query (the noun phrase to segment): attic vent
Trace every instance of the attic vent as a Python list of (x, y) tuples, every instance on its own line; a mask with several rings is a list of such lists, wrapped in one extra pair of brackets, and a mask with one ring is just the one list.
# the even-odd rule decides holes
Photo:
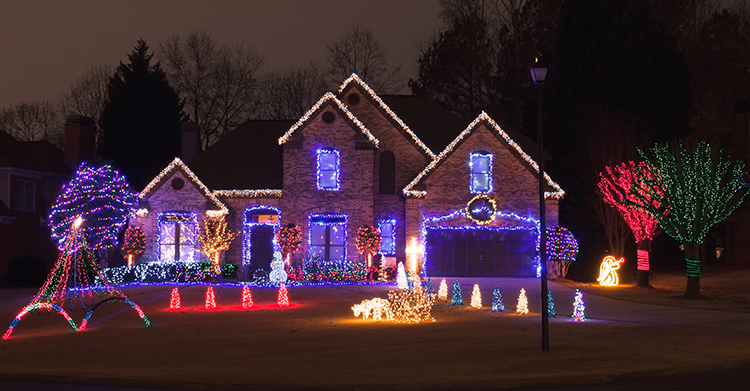
[(335, 115), (334, 113), (330, 111), (327, 111), (322, 114), (322, 119), (324, 123), (329, 124), (333, 123), (335, 120)]
[(347, 100), (350, 105), (355, 106), (359, 104), (360, 102), (360, 97), (358, 94), (354, 93), (348, 95)]
[(171, 182), (171, 187), (175, 190), (180, 190), (184, 187), (185, 183), (183, 179), (179, 178), (174, 178)]

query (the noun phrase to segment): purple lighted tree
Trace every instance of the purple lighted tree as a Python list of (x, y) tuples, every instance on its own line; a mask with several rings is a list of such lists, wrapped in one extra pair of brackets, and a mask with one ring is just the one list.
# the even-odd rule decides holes
[(131, 190), (124, 176), (107, 164), (97, 168), (82, 163), (71, 181), (64, 186), (52, 207), (49, 217), (49, 223), (52, 230), (51, 237), (57, 243), (58, 247), (62, 248), (67, 239), (67, 235), (71, 232), (74, 221), (80, 216), (86, 223), (81, 232), (88, 247), (95, 251), (117, 246), (118, 242), (117, 234), (127, 222), (127, 218), (138, 203), (137, 195)]

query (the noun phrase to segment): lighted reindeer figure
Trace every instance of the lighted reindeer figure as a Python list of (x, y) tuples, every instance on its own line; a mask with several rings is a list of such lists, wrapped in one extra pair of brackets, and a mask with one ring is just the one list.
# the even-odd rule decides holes
[(352, 308), (355, 317), (359, 317), (360, 313), (366, 321), (371, 314), (374, 321), (378, 321), (382, 319), (383, 314), (389, 322), (393, 319), (390, 307), (390, 304), (388, 300), (380, 298), (374, 298), (369, 300), (364, 300), (359, 304), (355, 304)]
[(624, 257), (617, 260), (612, 255), (606, 256), (600, 266), (600, 272), (599, 276), (597, 280), (601, 286), (617, 286), (619, 282), (618, 276), (616, 270), (620, 268), (620, 264), (624, 262)]

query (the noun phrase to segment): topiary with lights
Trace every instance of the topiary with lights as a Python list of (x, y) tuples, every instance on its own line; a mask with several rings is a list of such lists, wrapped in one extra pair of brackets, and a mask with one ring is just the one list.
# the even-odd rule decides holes
[(372, 256), (381, 250), (381, 235), (379, 229), (369, 225), (359, 228), (356, 237), (356, 245), (357, 249), (360, 254), (366, 254), (368, 268), (372, 265)]
[[(574, 236), (567, 228), (558, 225), (546, 227), (546, 250), (545, 254), (549, 265), (548, 270), (550, 270), (553, 276), (557, 278), (565, 278), (571, 263), (576, 261), (578, 250), (578, 244)], [(539, 241), (537, 241), (537, 250), (539, 250)]]
[(290, 264), (289, 257), (300, 249), (302, 241), (302, 237), (301, 228), (294, 224), (289, 224), (278, 229), (276, 236), (276, 241), (288, 266)]
[(145, 246), (145, 236), (143, 231), (140, 227), (134, 226), (129, 226), (125, 232), (121, 249), (122, 254), (126, 255), (128, 260), (128, 266), (132, 266), (134, 262), (135, 257), (143, 253)]

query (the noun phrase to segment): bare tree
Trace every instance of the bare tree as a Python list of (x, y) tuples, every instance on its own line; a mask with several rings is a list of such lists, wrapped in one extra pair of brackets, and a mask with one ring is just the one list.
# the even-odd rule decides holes
[(63, 148), (64, 134), (62, 126), (63, 122), (60, 113), (54, 105), (47, 101), (38, 101), (40, 102), (22, 103), (0, 110), (0, 129), (11, 135), (19, 141), (35, 141), (44, 140), (48, 141), (59, 148)]
[(323, 72), (317, 68), (313, 63), (307, 67), (295, 69), (283, 72), (271, 72), (264, 77), (260, 93), (260, 117), (267, 119), (298, 119), (328, 90)]
[[(106, 103), (108, 91), (107, 90), (110, 77), (114, 74), (114, 69), (105, 63), (101, 63), (92, 67), (72, 84), (69, 90), (61, 96), (59, 104), (63, 115), (66, 117), (73, 114), (79, 114), (92, 118), (98, 126), (100, 117)], [(97, 126), (97, 130), (96, 139), (100, 140), (100, 132)]]
[(329, 65), (328, 74), (333, 85), (337, 84), (349, 77), (352, 73), (356, 73), (378, 93), (395, 93), (403, 87), (403, 80), (397, 76), (401, 69), (400, 65), (389, 70), (386, 53), (382, 48), (369, 27), (364, 27), (358, 22), (340, 39), (331, 43), (326, 43), (326, 48), (328, 52), (328, 61)]
[(263, 61), (263, 57), (248, 46), (241, 44), (231, 47), (224, 46), (218, 47), (211, 35), (204, 31), (189, 33), (184, 41), (177, 35), (170, 36), (167, 41), (161, 44), (158, 56), (163, 63), (170, 80), (184, 100), (186, 110), (192, 119), (198, 123), (202, 145), (204, 149), (222, 137), (241, 123), (251, 117), (256, 99), (256, 90), (259, 84), (257, 73)]

